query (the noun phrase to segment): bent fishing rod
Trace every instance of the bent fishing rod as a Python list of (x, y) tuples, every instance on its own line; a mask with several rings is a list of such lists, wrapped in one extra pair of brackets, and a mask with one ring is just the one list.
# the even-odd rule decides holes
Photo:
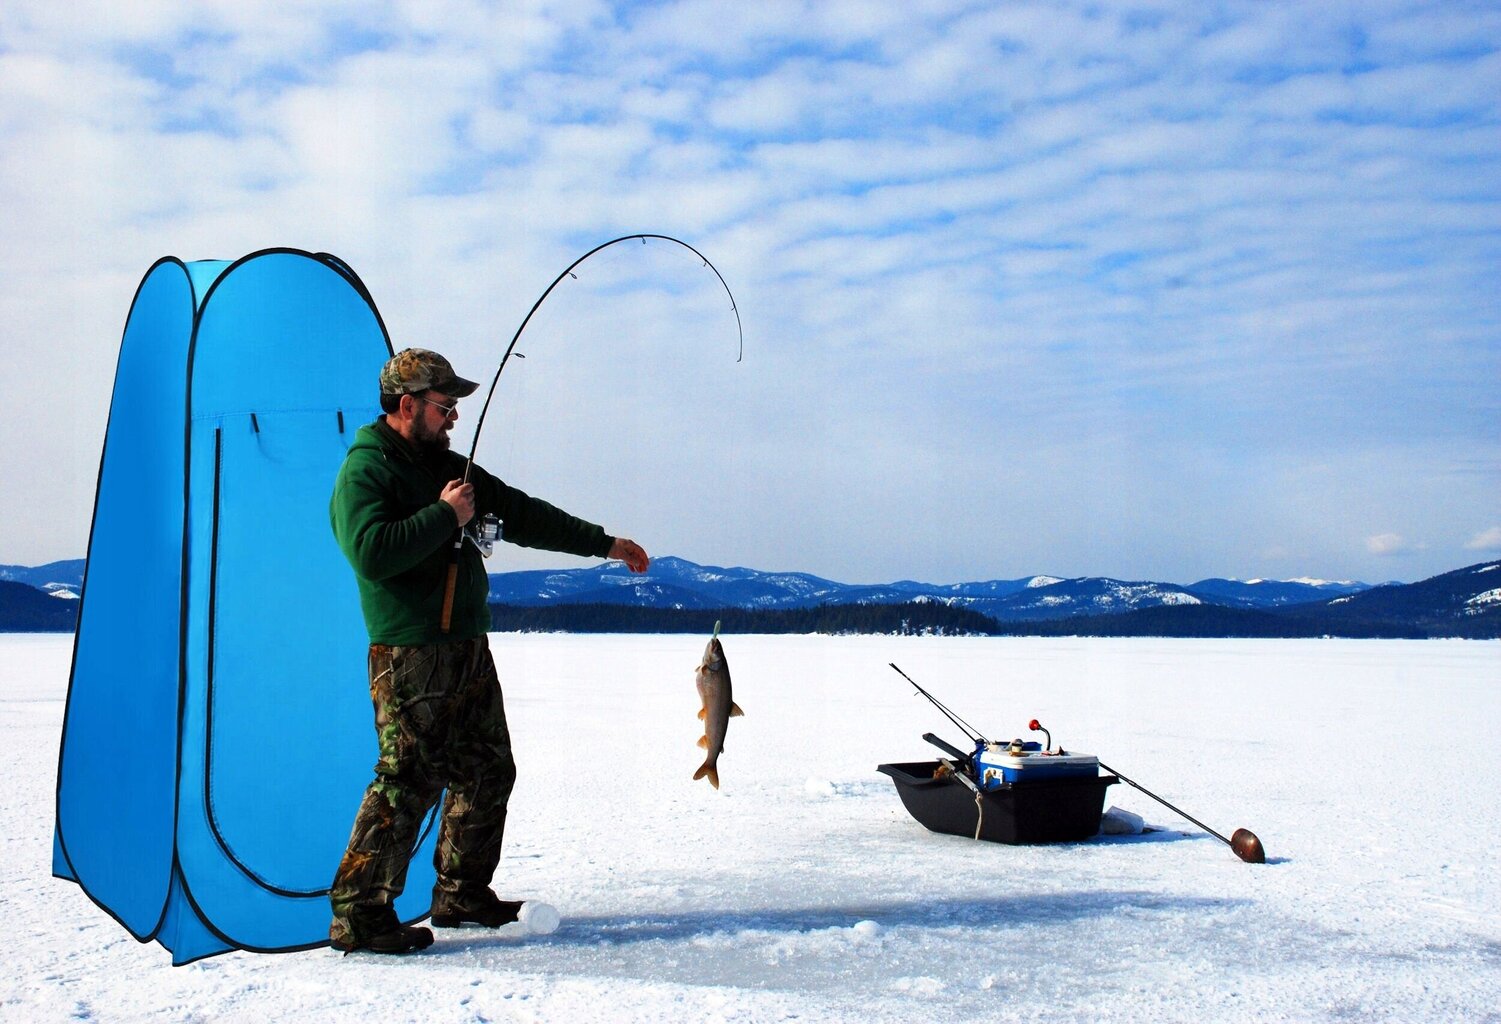
[[(501, 376), (513, 354), (520, 358), (525, 358), (514, 351), (520, 338), (534, 315), (561, 282), (568, 278), (578, 279), (574, 271), (583, 263), (602, 250), (621, 243), (639, 239), (644, 246), (650, 238), (675, 244), (692, 252), (717, 278), (728, 296), (737, 323), (738, 347), (737, 362), (743, 361), (743, 328), (737, 304), (727, 282), (711, 261), (692, 245), (676, 237), (653, 233), (638, 233), (615, 238), (597, 245), (576, 259), (558, 275), (539, 296), (511, 338), (495, 373), (477, 422), (462, 481), (468, 483), (484, 422)], [(465, 534), (461, 527), (454, 542), (446, 581), (440, 624), (442, 633), (447, 634), (450, 630), (458, 567)]]

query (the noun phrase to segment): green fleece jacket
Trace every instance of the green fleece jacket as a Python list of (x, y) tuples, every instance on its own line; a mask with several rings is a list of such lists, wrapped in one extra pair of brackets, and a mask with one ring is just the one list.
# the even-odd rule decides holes
[[(471, 638), (489, 632), (491, 623), (487, 601), (489, 587), (482, 557), (475, 546), (466, 542), (461, 550), (450, 633), (440, 632), (443, 596), (457, 524), (455, 511), (438, 497), (448, 481), (463, 477), (466, 459), (450, 450), (420, 452), (381, 419), (359, 429), (337, 477), (329, 508), (334, 534), (356, 575), (362, 608), (371, 643), (405, 646)], [(600, 526), (580, 520), (499, 480), (475, 465), (468, 479), (474, 485), (476, 516), (493, 512), (503, 520), (502, 539), (510, 543), (586, 556), (606, 557), (613, 541)]]

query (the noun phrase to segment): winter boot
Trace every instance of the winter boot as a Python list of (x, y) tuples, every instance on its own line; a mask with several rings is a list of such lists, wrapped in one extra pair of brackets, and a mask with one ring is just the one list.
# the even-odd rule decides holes
[(331, 940), (331, 946), (335, 949), (348, 953), (361, 950), (379, 954), (401, 955), (426, 949), (433, 944), (433, 934), (427, 927), (398, 925), (393, 928), (379, 932), (362, 939), (343, 937)]
[(458, 928), (467, 922), (490, 928), (496, 928), (517, 921), (523, 903), (519, 901), (501, 901), (490, 889), (468, 890), (455, 894), (435, 890), (432, 903), (431, 924), (438, 928)]

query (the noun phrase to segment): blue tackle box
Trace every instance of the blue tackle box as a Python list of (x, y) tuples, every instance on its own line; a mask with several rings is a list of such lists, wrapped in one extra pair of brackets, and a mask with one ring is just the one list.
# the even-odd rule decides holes
[(1005, 784), (1023, 784), (1037, 781), (1096, 777), (1099, 771), (1098, 757), (1092, 755), (1043, 752), (1038, 744), (1026, 744), (1036, 749), (1015, 751), (1011, 745), (992, 744), (976, 751), (974, 756), (977, 780), (981, 789), (994, 790)]

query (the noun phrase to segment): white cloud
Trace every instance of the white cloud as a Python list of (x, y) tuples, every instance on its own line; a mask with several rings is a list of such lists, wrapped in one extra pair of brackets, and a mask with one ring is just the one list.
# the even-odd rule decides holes
[(1501, 551), (1501, 526), (1495, 526), (1475, 534), (1464, 546), (1466, 550), (1489, 552)]
[[(675, 526), (670, 508), (651, 510), (709, 560), (791, 565), (855, 577), (955, 574), (1134, 571), (1087, 561), (1130, 557), (1152, 575), (1264, 574), (1254, 555), (1277, 545), (1313, 562), (1277, 567), (1279, 575), (1374, 576), (1386, 547), (1350, 564), (1341, 509), (1362, 509), (1357, 535), (1459, 533), (1501, 486), (1493, 382), (1501, 371), (1500, 307), (1490, 280), (1501, 257), (1501, 77), (1493, 14), (1339, 4), (1303, 9), (1235, 5), (1210, 16), (1179, 4), (1010, 3), (663, 5), (427, 3), (171, 3), (99, 10), (17, 0), (0, 10), (0, 314), (7, 351), (42, 352), (50, 376), (74, 382), (62, 398), (63, 435), (7, 447), (0, 477), (30, 479), (35, 466), (94, 463), (120, 324), (136, 280), (156, 256), (231, 257), (274, 243), (338, 252), (367, 280), (395, 337), (448, 348), (466, 366), (484, 366), (550, 277), (592, 243), (636, 229), (684, 234), (725, 270), (746, 315), (747, 359), (715, 410), (737, 424), (737, 472), (778, 494), (780, 482), (817, 480), (828, 496), (802, 534), (784, 529), (770, 500), (746, 502), (738, 551), (712, 555), (713, 526)], [(543, 341), (526, 377), (551, 418), (572, 405), (626, 414), (592, 373), (619, 358), (667, 359), (678, 333), (712, 349), (723, 325), (692, 311), (697, 288), (672, 260), (625, 255), (590, 272), (549, 315), (568, 341)], [(915, 539), (888, 570), (870, 565), (866, 539), (840, 527), (839, 494), (867, 496), (861, 519), (901, 521)], [(64, 531), (15, 499), (4, 507), (10, 536), (52, 558), (79, 553), (88, 516)], [(936, 529), (863, 476), (888, 463), (910, 472), (945, 528)], [(688, 429), (671, 452), (648, 450), (666, 494), (692, 486), (671, 474), (718, 455)], [(605, 468), (580, 493), (583, 513), (607, 515), (614, 499)], [(664, 423), (698, 384), (671, 378), (679, 389), (642, 392)], [(576, 425), (586, 443), (641, 427), (599, 420)], [(87, 511), (93, 469), (69, 486), (68, 505)], [(12, 402), (0, 404), (7, 438), (26, 430)], [(1002, 517), (1007, 537), (952, 526)], [(620, 351), (579, 336), (587, 329), (622, 338)], [(666, 349), (638, 337), (656, 323)]]
[(1403, 536), (1393, 533), (1385, 533), (1370, 536), (1366, 538), (1366, 547), (1371, 554), (1381, 557), (1395, 556), (1408, 553), (1414, 549)]

